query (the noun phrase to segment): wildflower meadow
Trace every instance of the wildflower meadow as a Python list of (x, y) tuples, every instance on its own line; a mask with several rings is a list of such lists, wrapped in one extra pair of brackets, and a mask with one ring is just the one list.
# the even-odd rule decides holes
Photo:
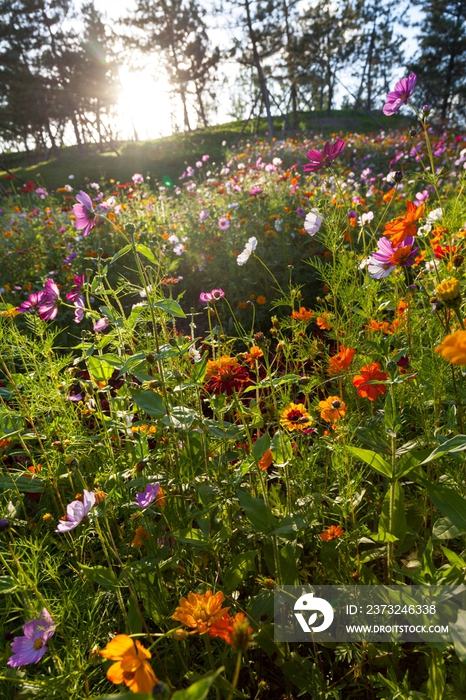
[(452, 640), (435, 642), (287, 643), (274, 639), (274, 588), (285, 585), (464, 585), (466, 569), (466, 339), (464, 299), (466, 220), (466, 132), (430, 122), (430, 107), (417, 104), (415, 73), (400, 79), (385, 100), (384, 115), (393, 116), (402, 105), (411, 110), (408, 129), (279, 138), (257, 137), (224, 146), (221, 162), (204, 153), (175, 178), (160, 182), (135, 172), (124, 183), (108, 176), (76, 184), (72, 178), (53, 191), (38, 179), (23, 183), (6, 173), (0, 205), (0, 613), (2, 622), (0, 688), (1, 700), (161, 699), (186, 700), (396, 699), (461, 700), (466, 697), (466, 611), (451, 621)]

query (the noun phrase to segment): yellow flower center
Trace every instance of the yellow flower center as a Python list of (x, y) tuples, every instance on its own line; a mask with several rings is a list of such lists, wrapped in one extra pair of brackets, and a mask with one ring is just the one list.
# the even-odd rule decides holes
[(42, 648), (44, 643), (42, 638), (39, 638), (35, 640), (33, 644), (33, 648), (36, 650), (38, 650)]

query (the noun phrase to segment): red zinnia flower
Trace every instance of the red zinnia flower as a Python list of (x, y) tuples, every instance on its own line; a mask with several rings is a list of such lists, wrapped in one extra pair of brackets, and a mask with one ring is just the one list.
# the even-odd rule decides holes
[(246, 368), (237, 364), (229, 363), (222, 366), (218, 369), (217, 373), (212, 376), (206, 386), (207, 391), (212, 392), (216, 394), (223, 393), (230, 395), (235, 391), (241, 391), (249, 380), (249, 374)]

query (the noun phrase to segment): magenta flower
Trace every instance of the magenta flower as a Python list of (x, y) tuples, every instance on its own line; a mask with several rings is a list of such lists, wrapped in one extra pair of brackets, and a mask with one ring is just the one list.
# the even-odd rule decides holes
[(60, 292), (55, 282), (51, 278), (47, 278), (43, 292), (44, 292), (38, 310), (41, 320), (52, 320), (57, 316), (58, 310), (58, 303), (60, 296)]
[(67, 532), (77, 527), (88, 514), (95, 503), (95, 494), (84, 489), (83, 494), (83, 500), (81, 501), (76, 500), (70, 503), (67, 507), (66, 520), (59, 520), (57, 528), (55, 531), (60, 533)]
[(103, 331), (107, 327), (109, 323), (109, 319), (107, 317), (103, 317), (99, 319), (93, 324), (93, 329), (95, 332), (99, 332)]
[(147, 484), (144, 492), (138, 493), (136, 495), (136, 501), (134, 502), (138, 507), (142, 509), (147, 507), (151, 505), (156, 499), (160, 489), (160, 485), (158, 482), (154, 484)]
[(38, 292), (34, 292), (30, 294), (28, 300), (23, 301), (17, 309), (21, 313), (31, 312), (37, 309), (40, 305), (45, 294), (44, 289)]
[(75, 227), (78, 230), (82, 230), (82, 236), (85, 237), (90, 233), (96, 222), (96, 213), (93, 208), (92, 202), (88, 194), (81, 190), (76, 197), (78, 204), (73, 205), (73, 212), (76, 218)]
[(373, 279), (381, 279), (390, 275), (393, 269), (398, 266), (410, 267), (414, 264), (416, 255), (419, 249), (417, 247), (413, 249), (414, 237), (406, 237), (404, 243), (394, 248), (392, 244), (385, 236), (378, 240), (378, 248), (367, 261), (369, 274)]
[(85, 272), (81, 275), (74, 275), (74, 283), (75, 283), (70, 292), (65, 295), (68, 300), (75, 301), (82, 293), (82, 288), (84, 284), (85, 278)]
[(329, 142), (326, 142), (322, 152), (314, 149), (310, 150), (306, 155), (311, 161), (311, 163), (304, 165), (304, 172), (316, 172), (320, 170), (338, 157), (345, 145), (344, 140), (338, 139), (332, 146)]
[(37, 662), (43, 657), (47, 650), (46, 643), (49, 638), (52, 637), (55, 631), (55, 625), (52, 618), (45, 607), (37, 620), (26, 621), (23, 627), (24, 636), (14, 638), (11, 647), (13, 654), (6, 664), (11, 667), (17, 667)]
[(201, 303), (205, 304), (210, 302), (214, 302), (219, 300), (225, 296), (225, 292), (221, 289), (214, 289), (208, 293), (203, 291), (200, 295), (200, 299)]
[(417, 76), (412, 72), (407, 78), (403, 78), (397, 82), (393, 91), (388, 93), (386, 97), (386, 103), (383, 108), (383, 112), (386, 116), (390, 116), (399, 110), (402, 105), (407, 103), (413, 92), (417, 81)]
[(250, 196), (254, 196), (258, 195), (262, 193), (262, 189), (260, 186), (256, 186), (249, 190), (249, 194)]

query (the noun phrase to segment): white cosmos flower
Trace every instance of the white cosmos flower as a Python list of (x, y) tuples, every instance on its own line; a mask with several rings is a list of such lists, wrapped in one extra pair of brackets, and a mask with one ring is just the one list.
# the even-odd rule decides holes
[(250, 237), (247, 242), (243, 251), (237, 258), (237, 264), (241, 266), (245, 264), (248, 260), (251, 255), (255, 250), (257, 246), (257, 237)]
[(441, 220), (443, 216), (443, 212), (441, 208), (440, 207), (433, 210), (428, 214), (427, 219), (428, 223), (433, 223)]
[(318, 210), (314, 208), (306, 215), (304, 222), (304, 228), (309, 235), (313, 236), (320, 230), (323, 220), (323, 219), (318, 212)]

